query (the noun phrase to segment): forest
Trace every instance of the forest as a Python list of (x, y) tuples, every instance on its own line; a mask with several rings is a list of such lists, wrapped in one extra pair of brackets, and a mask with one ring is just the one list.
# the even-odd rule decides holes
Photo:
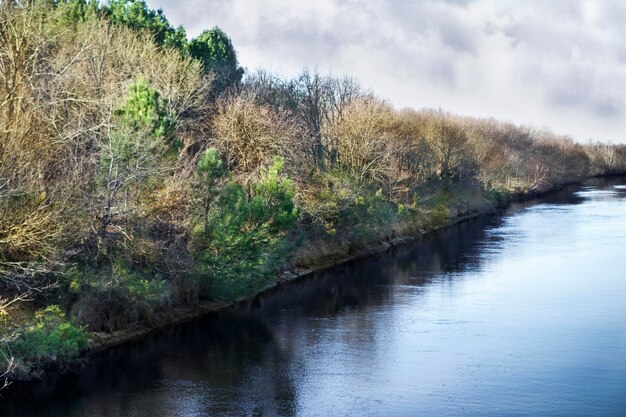
[(229, 36), (216, 26), (189, 40), (184, 28), (172, 26), (161, 10), (154, 11), (142, 0), (0, 0), (0, 387), (14, 380), (41, 378), (48, 372), (70, 370), (87, 347), (92, 333), (110, 333), (142, 323), (159, 324), (181, 306), (191, 308), (209, 300), (227, 303), (253, 295), (277, 283), (281, 273), (347, 259), (371, 245), (404, 236), (416, 236), (473, 213), (483, 213), (516, 198), (548, 191), (589, 177), (626, 173), (626, 145), (609, 145), (598, 142), (578, 143), (566, 136), (496, 120), (465, 117), (431, 109), (398, 109), (348, 76), (333, 76), (305, 69), (295, 77), (242, 69)]

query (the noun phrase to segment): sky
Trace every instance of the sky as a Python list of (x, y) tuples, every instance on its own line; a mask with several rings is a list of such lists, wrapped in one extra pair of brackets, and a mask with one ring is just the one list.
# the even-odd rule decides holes
[(570, 136), (579, 141), (597, 140), (626, 144), (626, 2), (619, 0), (267, 0), (147, 0), (150, 8), (161, 8), (173, 25), (184, 25), (189, 36), (196, 36), (203, 30), (218, 26), (231, 37), (241, 65), (250, 73), (261, 67), (286, 76), (295, 75), (304, 68), (316, 69), (325, 74), (352, 76), (363, 85), (398, 108), (438, 108), (463, 115), (486, 117), (528, 125)]

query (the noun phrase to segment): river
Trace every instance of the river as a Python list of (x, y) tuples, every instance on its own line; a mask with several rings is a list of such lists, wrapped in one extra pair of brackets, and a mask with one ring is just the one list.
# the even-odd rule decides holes
[(139, 342), (131, 343), (95, 356), (81, 373), (29, 388), (28, 394), (8, 393), (1, 402), (1, 416), (88, 416), (92, 417), (231, 416), (626, 416), (626, 178), (592, 180), (538, 200), (515, 204), (504, 212), (463, 222), (376, 258), (357, 261), (282, 288), (244, 308), (163, 330)]

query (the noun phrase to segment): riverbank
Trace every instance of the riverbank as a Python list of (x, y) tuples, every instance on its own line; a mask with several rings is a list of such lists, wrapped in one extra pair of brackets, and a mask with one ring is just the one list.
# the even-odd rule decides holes
[(138, 324), (132, 328), (119, 330), (109, 333), (104, 332), (92, 333), (88, 348), (83, 354), (87, 356), (121, 344), (140, 339), (155, 331), (205, 316), (219, 313), (251, 303), (259, 296), (268, 294), (288, 282), (292, 282), (304, 279), (314, 274), (354, 261), (382, 253), (394, 247), (412, 242), (427, 234), (474, 217), (494, 212), (498, 205), (494, 204), (490, 206), (472, 207), (466, 212), (457, 214), (441, 225), (434, 226), (423, 231), (419, 234), (390, 237), (366, 245), (348, 256), (333, 259), (329, 261), (321, 258), (312, 266), (304, 267), (297, 267), (281, 273), (278, 280), (273, 284), (252, 295), (244, 297), (230, 303), (215, 301), (200, 302), (198, 305), (177, 307), (168, 312), (158, 324), (149, 325)]
[[(90, 356), (127, 343), (144, 339), (154, 332), (185, 323), (199, 318), (222, 314), (232, 310), (252, 305), (258, 297), (270, 295), (285, 286), (311, 277), (318, 273), (358, 260), (379, 255), (393, 248), (414, 242), (438, 230), (445, 229), (469, 219), (498, 212), (505, 209), (515, 202), (528, 201), (558, 192), (569, 186), (581, 183), (590, 178), (559, 185), (540, 192), (520, 193), (512, 193), (495, 201), (484, 196), (472, 199), (472, 203), (457, 204), (455, 212), (442, 223), (434, 224), (423, 224), (421, 229), (409, 234), (390, 235), (360, 247), (343, 257), (329, 257), (321, 256), (308, 266), (298, 266), (281, 273), (276, 282), (249, 296), (240, 298), (230, 303), (219, 301), (205, 301), (194, 305), (174, 307), (150, 323), (137, 323), (129, 327), (111, 332), (90, 332), (90, 339), (87, 347), (82, 353), (77, 363), (88, 360)], [(80, 372), (80, 366), (57, 366), (53, 363), (49, 363), (45, 371), (23, 375), (13, 379), (23, 384), (51, 378), (64, 374)]]
[[(216, 27), (188, 40), (183, 29), (172, 27), (160, 11), (150, 10), (143, 1), (124, 8), (115, 2), (86, 5), (80, 2), (21, 2), (0, 8), (0, 27), (11, 27), (1, 45), (23, 45), (3, 50), (0, 57), (19, 84), (0, 86), (10, 105), (0, 116), (0, 229), (0, 387), (6, 379), (45, 378), (45, 374), (66, 370), (87, 354), (143, 336), (159, 328), (236, 307), (287, 282), (297, 281), (316, 271), (380, 252), (518, 198), (515, 193), (626, 169), (626, 144), (576, 143), (570, 137), (492, 119), (480, 119), (428, 109), (397, 109), (348, 76), (335, 77), (305, 70), (291, 79), (264, 71), (244, 74), (229, 36)], [(228, 51), (225, 57), (214, 57), (210, 50)]]
[(0, 399), (0, 414), (4, 417), (60, 417), (137, 415), (146, 417), (176, 413), (216, 415), (229, 414), (292, 415), (295, 409), (299, 414), (440, 415), (507, 413), (514, 408), (533, 415), (547, 409), (570, 415), (618, 415), (623, 403), (620, 389), (626, 380), (620, 362), (624, 348), (614, 340), (624, 327), (623, 298), (626, 288), (621, 272), (620, 253), (625, 230), (626, 178), (593, 180), (537, 199), (516, 203), (493, 215), (481, 216), (435, 232), (413, 243), (288, 284), (242, 308), (165, 329), (142, 339), (93, 356), (80, 375), (72, 374), (34, 384), (17, 384)]
[[(566, 184), (562, 184), (540, 192), (501, 194), (498, 199), (489, 198), (483, 194), (467, 194), (460, 198), (454, 198), (447, 217), (443, 220), (426, 219), (419, 222), (419, 226), (396, 224), (390, 233), (368, 242), (352, 245), (346, 251), (345, 242), (341, 243), (337, 240), (332, 241), (308, 242), (305, 248), (307, 255), (300, 257), (293, 267), (287, 269), (270, 285), (250, 295), (231, 302), (217, 301), (201, 301), (196, 304), (173, 307), (157, 315), (149, 322), (137, 322), (127, 327), (110, 332), (90, 332), (87, 347), (82, 352), (76, 363), (80, 363), (92, 355), (126, 343), (143, 339), (155, 331), (174, 326), (202, 317), (219, 314), (254, 303), (258, 297), (270, 294), (285, 285), (306, 279), (317, 273), (348, 263), (383, 253), (392, 248), (410, 243), (422, 238), (426, 235), (472, 218), (502, 210), (514, 202), (532, 199), (562, 190), (565, 186), (581, 182), (580, 180)], [(28, 373), (15, 373), (13, 380), (24, 382), (40, 380), (75, 371), (81, 367), (68, 366), (68, 362), (57, 363), (47, 362), (45, 370), (35, 369)], [(316, 253), (317, 257), (311, 257), (309, 253)]]
[[(386, 236), (382, 239), (370, 243), (345, 256), (331, 258), (324, 256), (317, 259), (309, 266), (299, 266), (288, 270), (280, 274), (279, 278), (276, 282), (256, 293), (229, 303), (217, 301), (207, 301), (191, 306), (183, 306), (174, 308), (156, 324), (149, 325), (143, 324), (138, 324), (133, 327), (108, 333), (104, 332), (92, 333), (89, 345), (83, 355), (88, 356), (125, 343), (141, 339), (153, 332), (205, 316), (221, 313), (253, 303), (257, 297), (271, 293), (283, 285), (301, 280), (321, 272), (355, 261), (383, 253), (393, 248), (413, 242), (429, 234), (475, 217), (495, 213), (508, 207), (511, 203), (534, 199), (552, 193), (557, 192), (568, 186), (581, 183), (584, 179), (553, 187), (548, 190), (511, 194), (498, 201), (489, 200), (485, 198), (476, 199), (473, 205), (465, 205), (466, 210), (458, 211), (451, 217), (447, 218), (443, 224), (431, 225), (412, 234), (403, 234), (395, 236)], [(326, 251), (333, 251), (331, 247)]]

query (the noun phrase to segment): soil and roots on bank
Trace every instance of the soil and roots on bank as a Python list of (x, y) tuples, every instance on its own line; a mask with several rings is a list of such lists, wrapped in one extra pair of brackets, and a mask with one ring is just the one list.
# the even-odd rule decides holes
[(189, 41), (183, 28), (173, 28), (161, 12), (150, 10), (141, 0), (59, 1), (0, 2), (0, 382), (41, 378), (47, 373), (72, 370), (85, 350), (118, 342), (134, 334), (224, 306), (275, 285), (281, 276), (338, 262), (379, 247), (441, 227), (461, 217), (488, 211), (514, 197), (542, 192), (592, 176), (621, 173), (626, 170), (626, 146), (591, 143), (583, 145), (552, 133), (492, 120), (463, 117), (432, 110), (398, 110), (346, 77), (337, 78), (307, 71), (289, 80), (264, 71), (244, 75), (229, 37), (216, 27)]

